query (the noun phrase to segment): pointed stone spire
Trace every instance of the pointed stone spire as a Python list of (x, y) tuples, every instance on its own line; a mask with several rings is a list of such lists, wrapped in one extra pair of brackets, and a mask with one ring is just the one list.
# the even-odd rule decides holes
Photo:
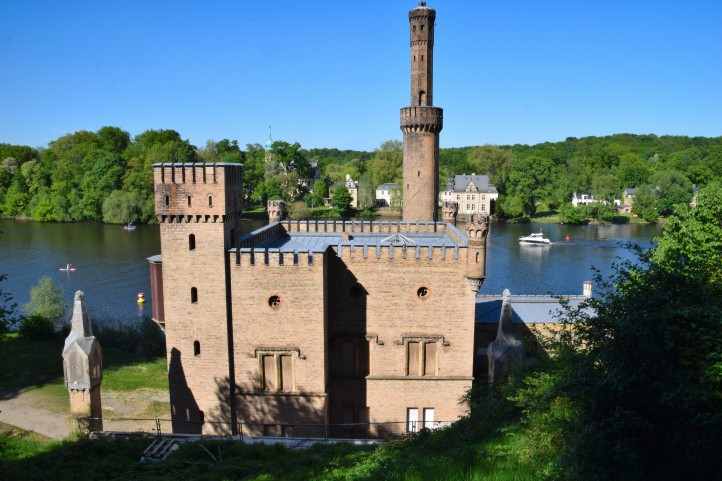
[(65, 349), (73, 342), (78, 339), (93, 336), (92, 329), (92, 325), (86, 309), (85, 298), (84, 292), (79, 290), (75, 292), (73, 310), (71, 320), (71, 331), (65, 341)]

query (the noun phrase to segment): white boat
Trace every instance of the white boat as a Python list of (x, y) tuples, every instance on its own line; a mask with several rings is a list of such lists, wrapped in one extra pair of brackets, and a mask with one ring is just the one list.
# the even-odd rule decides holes
[(551, 241), (544, 237), (543, 233), (533, 233), (527, 236), (519, 237), (519, 242), (525, 244), (551, 245)]
[(137, 228), (136, 227), (133, 223), (126, 224), (128, 225), (123, 226), (123, 229), (127, 231), (133, 231)]
[(71, 264), (67, 264), (65, 267), (61, 267), (57, 270), (64, 272), (74, 272), (76, 271), (76, 267)]

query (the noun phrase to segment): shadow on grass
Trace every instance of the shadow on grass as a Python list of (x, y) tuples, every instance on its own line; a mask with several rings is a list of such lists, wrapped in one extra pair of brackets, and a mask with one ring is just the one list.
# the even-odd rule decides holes
[[(47, 339), (27, 339), (13, 333), (0, 336), (0, 364), (3, 368), (0, 372), (0, 400), (12, 399), (25, 390), (63, 383), (62, 351), (64, 338), (60, 335)], [(111, 346), (103, 346), (104, 387), (113, 390), (129, 390), (145, 387), (159, 389), (167, 389), (167, 378), (165, 366), (165, 357), (151, 356)]]

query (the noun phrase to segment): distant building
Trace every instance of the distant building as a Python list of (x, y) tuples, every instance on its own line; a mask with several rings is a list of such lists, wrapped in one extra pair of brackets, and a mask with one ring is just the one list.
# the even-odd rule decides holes
[(348, 173), (344, 182), (344, 185), (347, 189), (351, 195), (352, 200), (351, 205), (352, 208), (358, 208), (358, 191), (359, 193), (358, 185), (359, 185), (358, 181), (354, 181)]
[(464, 215), (478, 214), (489, 215), (493, 213), (495, 203), (498, 198), (498, 192), (495, 186), (491, 184), (488, 175), (480, 175), (473, 174), (469, 175), (457, 175), (449, 179), (446, 190), (440, 193), (440, 202), (442, 206), (446, 202), (455, 202), (459, 205), (457, 214)]
[(401, 188), (399, 184), (391, 183), (386, 183), (377, 187), (376, 190), (375, 197), (377, 206), (382, 207), (390, 207), (392, 204), (392, 196), (394, 192), (399, 192)]
[[(579, 195), (574, 191), (571, 202), (574, 207), (585, 206), (596, 204), (607, 205), (610, 203), (605, 200), (596, 198), (591, 194), (581, 194)], [(619, 199), (614, 199), (613, 203), (615, 207), (619, 208), (622, 204), (622, 201)]]

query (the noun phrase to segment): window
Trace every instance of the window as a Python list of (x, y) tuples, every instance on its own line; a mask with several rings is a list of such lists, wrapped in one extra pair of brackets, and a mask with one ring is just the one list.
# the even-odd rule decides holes
[(420, 376), (420, 359), (421, 355), (420, 348), (420, 343), (417, 341), (409, 341), (407, 344), (407, 376)]
[(196, 287), (192, 287), (191, 290), (191, 302), (193, 303), (197, 303), (198, 301), (198, 292)]
[(196, 340), (193, 344), (194, 356), (199, 356), (201, 352), (200, 346), (200, 342)]
[(281, 300), (279, 296), (278, 295), (274, 295), (268, 298), (268, 306), (275, 310), (279, 309), (281, 305)]
[(195, 236), (194, 234), (190, 234), (188, 238), (189, 248), (189, 250), (195, 250), (196, 246), (196, 241)]
[(276, 387), (276, 373), (275, 356), (272, 354), (267, 354), (262, 356), (262, 373), (263, 389), (266, 391), (275, 391)]
[(420, 177), (421, 172), (419, 171), (417, 171), (417, 177)]
[(192, 202), (191, 201), (191, 197), (189, 194), (187, 197), (187, 203), (188, 207), (191, 207)]
[(424, 300), (424, 299), (428, 298), (429, 294), (430, 293), (428, 288), (421, 286), (423, 287), (419, 287), (417, 291), (417, 295), (420, 299)]
[(437, 342), (425, 342), (424, 345), (424, 376), (436, 376), (437, 360)]
[(167, 194), (164, 199), (165, 205), (165, 207), (169, 207), (170, 205), (170, 198)]
[(423, 91), (419, 91), (419, 96), (418, 98), (419, 106), (421, 106), (425, 105), (426, 101), (426, 92), (422, 90)]
[(407, 408), (407, 432), (412, 433), (418, 432), (419, 428), (419, 417), (418, 408)]
[(420, 26), (420, 30), (423, 31), (424, 30), (424, 26), (422, 23)]
[(280, 373), (280, 387), (282, 392), (291, 392), (293, 389), (293, 377), (292, 360), (291, 355), (284, 354), (279, 356)]
[(416, 32), (416, 25), (413, 25), (412, 27), (412, 31), (415, 32)]
[(211, 195), (209, 195), (208, 198), (208, 207), (213, 207), (213, 199)]
[(434, 420), (435, 414), (435, 408), (424, 408), (423, 413), (424, 418), (423, 421), (423, 425), (424, 429), (430, 430), (435, 429), (436, 425)]

